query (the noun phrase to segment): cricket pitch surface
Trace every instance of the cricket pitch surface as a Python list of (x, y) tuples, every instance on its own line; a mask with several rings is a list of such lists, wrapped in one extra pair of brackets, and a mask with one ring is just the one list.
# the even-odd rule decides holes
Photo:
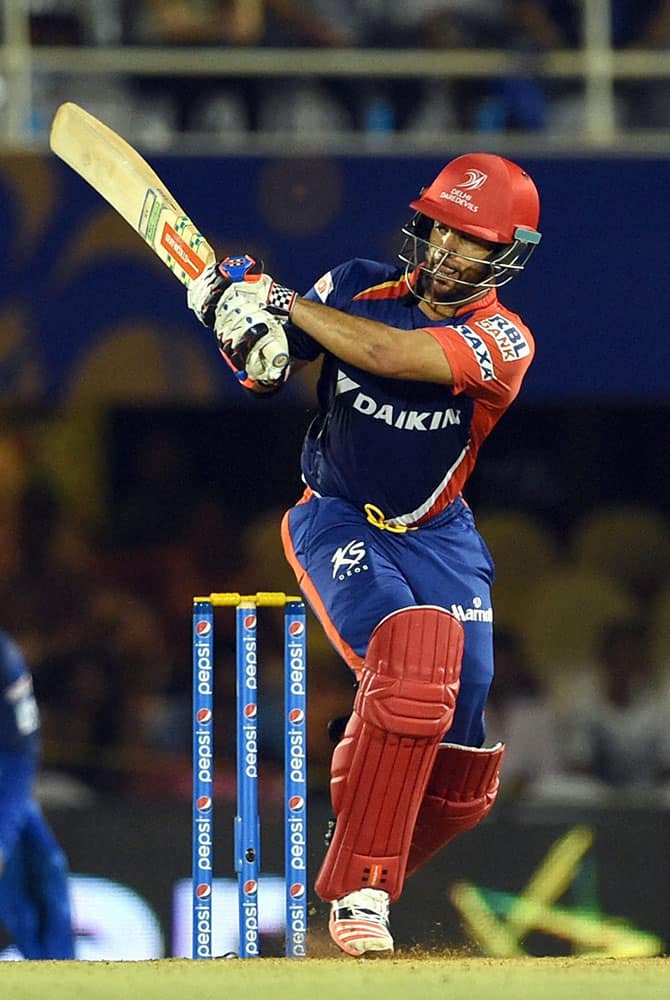
[(51, 1000), (220, 1000), (227, 997), (266, 998), (273, 1000), (350, 1000), (360, 998), (439, 1000), (524, 1000), (574, 1000), (581, 997), (587, 1000), (666, 1000), (670, 995), (670, 958), (624, 959), (579, 957), (491, 959), (487, 958), (439, 957), (411, 952), (390, 960), (369, 961), (340, 957), (293, 960), (272, 958), (242, 960), (225, 958), (202, 961), (176, 959), (136, 962), (53, 961), (5, 963), (0, 971), (2, 1000), (31, 1000), (42, 995)]

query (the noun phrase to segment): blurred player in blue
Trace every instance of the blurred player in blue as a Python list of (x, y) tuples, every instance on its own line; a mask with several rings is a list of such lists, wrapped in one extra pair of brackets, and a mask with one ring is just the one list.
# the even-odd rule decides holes
[(277, 392), (291, 371), (322, 357), (318, 389), (319, 411), (307, 431), (300, 462), (306, 492), (281, 525), (285, 552), (303, 592), (333, 644), (359, 681), (352, 712), (332, 757), (331, 798), (337, 823), (315, 885), (318, 896), (331, 903), (330, 935), (341, 950), (355, 957), (393, 954), (388, 905), (400, 897), (405, 880), (456, 835), (475, 826), (493, 808), (504, 746), (485, 748), (484, 710), (493, 674), (492, 560), (461, 494), (483, 441), (515, 398), (534, 353), (533, 337), (523, 321), (498, 300), (498, 289), (520, 273), (539, 242), (539, 197), (532, 179), (520, 166), (497, 155), (474, 153), (451, 160), (411, 204), (414, 214), (403, 229), (401, 266), (356, 258), (324, 274), (304, 297), (276, 283), (247, 255), (210, 265), (189, 289), (188, 303), (205, 325), (214, 327), (220, 351), (242, 385), (256, 393)]
[(68, 891), (68, 869), (66, 859), (33, 797), (33, 787), (39, 756), (39, 716), (33, 693), (32, 680), (21, 651), (7, 635), (0, 631), (0, 921), (13, 940), (14, 945), (26, 959), (74, 959), (74, 947)]

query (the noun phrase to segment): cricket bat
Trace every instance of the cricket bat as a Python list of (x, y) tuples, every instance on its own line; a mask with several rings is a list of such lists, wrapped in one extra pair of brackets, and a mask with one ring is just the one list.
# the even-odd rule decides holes
[(51, 150), (93, 187), (126, 221), (145, 241), (163, 262), (185, 286), (198, 277), (206, 265), (216, 260), (215, 252), (150, 166), (136, 150), (117, 133), (75, 103), (65, 102), (58, 108), (51, 127), (50, 144)]

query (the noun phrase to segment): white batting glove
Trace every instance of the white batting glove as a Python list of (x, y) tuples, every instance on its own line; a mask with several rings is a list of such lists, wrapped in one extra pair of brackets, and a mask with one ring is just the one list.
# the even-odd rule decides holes
[(260, 302), (284, 322), (289, 318), (292, 307), (297, 297), (296, 292), (278, 284), (268, 275), (264, 273), (262, 263), (248, 254), (235, 257), (226, 257), (214, 264), (208, 265), (197, 279), (191, 282), (187, 290), (187, 304), (205, 326), (211, 328), (215, 326), (216, 309), (227, 289), (235, 285), (246, 291), (250, 297)]
[(298, 297), (298, 292), (277, 283), (270, 275), (263, 273), (257, 280), (249, 276), (242, 285), (246, 288), (253, 288), (255, 283), (260, 286), (257, 294), (265, 299), (266, 307), (284, 323), (290, 319), (292, 309)]
[(201, 322), (209, 328), (213, 328), (215, 308), (220, 296), (230, 284), (230, 280), (224, 278), (219, 271), (216, 262), (206, 266), (200, 275), (187, 286), (187, 305), (196, 315)]
[(241, 296), (245, 296), (250, 300), (262, 305), (284, 323), (290, 318), (291, 310), (298, 296), (297, 292), (284, 286), (277, 284), (271, 276), (263, 272), (256, 274), (249, 272), (243, 281), (237, 281), (221, 295), (216, 306), (216, 313), (222, 307), (225, 297), (235, 291)]
[[(247, 375), (256, 382), (265, 387), (282, 385), (286, 380), (290, 372), (290, 367), (287, 341), (282, 329), (270, 332), (255, 345), (250, 352), (247, 361)], [(277, 321), (280, 328), (282, 324)]]
[(220, 351), (242, 384), (251, 388), (254, 382), (266, 387), (279, 387), (289, 375), (289, 356), (288, 343), (281, 321), (244, 288), (237, 283), (225, 292), (216, 309), (215, 331)]

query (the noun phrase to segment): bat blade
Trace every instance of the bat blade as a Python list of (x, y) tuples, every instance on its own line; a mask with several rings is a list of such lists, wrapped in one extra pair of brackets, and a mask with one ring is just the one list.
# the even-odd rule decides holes
[(137, 151), (117, 133), (79, 106), (67, 101), (58, 108), (51, 127), (50, 144), (52, 151), (93, 187), (126, 221), (145, 241), (155, 253), (183, 284), (187, 285), (200, 274), (206, 265), (215, 261), (215, 252), (152, 168)]

